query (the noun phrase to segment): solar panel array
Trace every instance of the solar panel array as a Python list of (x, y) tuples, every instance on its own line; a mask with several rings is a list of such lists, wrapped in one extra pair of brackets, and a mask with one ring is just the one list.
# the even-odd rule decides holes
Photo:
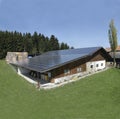
[(16, 64), (25, 68), (40, 72), (45, 72), (50, 70), (61, 66), (68, 63), (69, 62), (71, 62), (77, 59), (81, 59), (81, 58), (92, 54), (101, 48), (102, 47), (91, 47), (87, 48), (83, 48), (75, 49), (64, 50), (50, 51), (38, 56), (36, 56), (27, 60), (28, 61), (20, 62), (19, 62)]

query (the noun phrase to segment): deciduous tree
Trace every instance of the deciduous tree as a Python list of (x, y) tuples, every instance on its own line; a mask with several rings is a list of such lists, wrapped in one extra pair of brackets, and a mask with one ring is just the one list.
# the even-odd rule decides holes
[(117, 36), (117, 32), (116, 28), (114, 24), (114, 20), (111, 20), (110, 24), (109, 25), (108, 36), (109, 34), (109, 41), (111, 49), (111, 50), (113, 53), (113, 64), (115, 67), (116, 63), (115, 56), (116, 49), (118, 45)]

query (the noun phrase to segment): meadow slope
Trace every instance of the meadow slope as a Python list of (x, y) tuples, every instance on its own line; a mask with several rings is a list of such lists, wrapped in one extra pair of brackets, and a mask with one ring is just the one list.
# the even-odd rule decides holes
[(5, 61), (0, 61), (0, 118), (3, 119), (120, 119), (120, 70), (118, 69), (110, 69), (106, 71), (85, 78), (78, 81), (55, 89), (47, 90), (48, 91), (42, 90), (38, 91), (35, 87), (27, 82), (22, 78), (16, 74), (16, 73), (12, 68), (11, 66), (6, 64)]

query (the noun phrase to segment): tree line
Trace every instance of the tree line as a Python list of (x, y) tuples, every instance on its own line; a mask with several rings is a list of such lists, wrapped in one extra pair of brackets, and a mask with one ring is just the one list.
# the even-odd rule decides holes
[[(23, 33), (15, 31), (14, 32), (4, 31), (0, 31), (0, 59), (5, 58), (5, 57), (8, 51), (9, 52), (24, 52), (22, 51), (28, 52), (29, 55), (36, 55), (41, 54), (48, 51), (57, 50), (68, 49), (71, 47), (66, 43), (59, 43), (58, 39), (53, 35), (50, 36), (50, 38), (40, 33), (34, 32), (33, 34), (29, 33)], [(72, 46), (71, 48), (73, 48)]]

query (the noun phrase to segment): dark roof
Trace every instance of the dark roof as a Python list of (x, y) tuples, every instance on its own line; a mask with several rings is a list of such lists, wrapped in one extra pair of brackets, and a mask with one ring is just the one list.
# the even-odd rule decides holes
[(71, 62), (75, 61), (84, 57), (86, 57), (92, 55), (96, 52), (102, 48), (103, 49), (102, 47), (90, 47), (88, 48), (84, 48), (74, 49), (64, 50), (50, 51), (38, 56), (36, 56), (32, 58), (25, 60), (27, 61), (18, 62), (15, 64), (14, 62), (14, 65), (16, 65), (32, 70), (37, 71), (43, 73), (41, 72), (45, 72), (53, 69), (64, 65)]
[[(118, 47), (117, 45), (116, 52), (120, 52), (120, 44)], [(112, 48), (106, 48), (105, 50), (108, 52), (112, 52), (111, 49)]]
[[(120, 59), (120, 52), (115, 52), (115, 58)], [(112, 58), (113, 58), (113, 52), (111, 52), (109, 53)]]

